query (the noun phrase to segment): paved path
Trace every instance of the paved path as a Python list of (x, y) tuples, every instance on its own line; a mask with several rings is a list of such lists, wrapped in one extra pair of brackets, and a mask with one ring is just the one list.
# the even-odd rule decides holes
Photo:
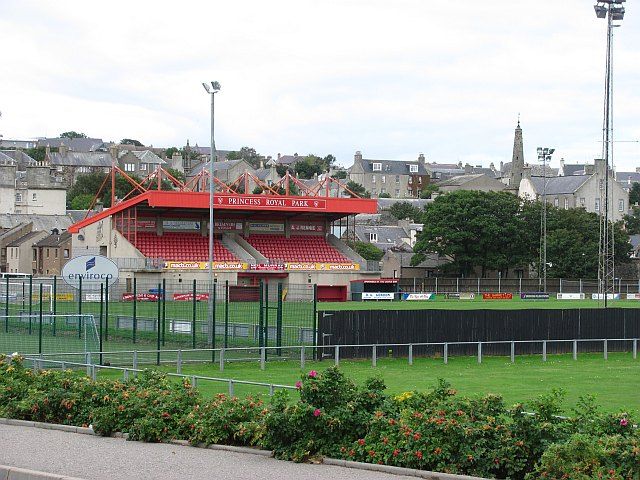
[(375, 472), (323, 465), (297, 464), (256, 455), (163, 444), (129, 442), (122, 439), (107, 438), (28, 427), (0, 425), (0, 464), (78, 477), (88, 480), (164, 479), (200, 480), (220, 479), (249, 480), (264, 479), (283, 480), (287, 479), (304, 480), (318, 479), (337, 480), (345, 479), (362, 480), (396, 480), (416, 477), (403, 477)]

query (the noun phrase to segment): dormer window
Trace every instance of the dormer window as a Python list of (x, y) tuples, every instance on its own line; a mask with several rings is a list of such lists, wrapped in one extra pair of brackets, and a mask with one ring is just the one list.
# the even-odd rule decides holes
[(411, 164), (410, 163), (409, 168), (410, 173), (417, 173), (418, 171), (418, 165)]
[(370, 232), (369, 235), (369, 240), (371, 243), (375, 243), (379, 240), (378, 239), (377, 233)]
[(387, 171), (387, 172), (391, 170), (391, 169), (390, 165), (385, 165), (385, 171)]
[(382, 164), (380, 163), (372, 163), (372, 171), (382, 171)]

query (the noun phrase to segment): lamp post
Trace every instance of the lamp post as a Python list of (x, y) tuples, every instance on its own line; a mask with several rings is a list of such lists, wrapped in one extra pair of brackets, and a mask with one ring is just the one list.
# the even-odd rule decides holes
[(546, 147), (538, 147), (537, 152), (538, 160), (542, 162), (543, 184), (543, 196), (541, 218), (541, 238), (539, 287), (541, 287), (543, 292), (547, 292), (547, 206), (546, 191), (547, 187), (546, 166), (547, 162), (550, 162), (555, 149)]
[(210, 141), (209, 183), (209, 230), (208, 273), (209, 286), (208, 291), (208, 345), (213, 348), (215, 339), (214, 324), (215, 307), (214, 302), (214, 283), (213, 266), (214, 256), (213, 257), (214, 248), (214, 163), (216, 156), (216, 152), (214, 134), (214, 116), (215, 94), (220, 91), (220, 85), (217, 81), (213, 81), (208, 84), (204, 81), (202, 84), (206, 92), (211, 98), (211, 118)]
[(611, 208), (609, 183), (611, 152), (612, 154), (612, 120), (611, 115), (612, 93), (612, 68), (611, 64), (612, 50), (612, 36), (613, 28), (619, 26), (612, 22), (624, 20), (625, 7), (621, 4), (627, 0), (598, 0), (594, 6), (597, 18), (607, 19), (607, 32), (605, 78), (605, 93), (602, 149), (604, 164), (604, 185), (600, 186), (604, 192), (604, 196), (601, 192), (600, 219), (600, 231), (598, 277), (599, 282), (598, 289), (604, 301), (604, 307), (607, 308), (607, 303), (609, 290), (615, 291), (614, 238), (614, 230), (610, 224), (609, 212)]

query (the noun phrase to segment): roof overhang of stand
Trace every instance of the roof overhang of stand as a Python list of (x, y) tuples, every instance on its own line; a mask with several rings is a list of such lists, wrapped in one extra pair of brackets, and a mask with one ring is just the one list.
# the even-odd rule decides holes
[[(336, 219), (349, 215), (361, 213), (377, 213), (377, 203), (375, 199), (353, 198), (315, 197), (241, 194), (240, 194), (214, 193), (214, 211), (243, 212), (247, 214), (272, 213), (280, 213), (284, 215), (289, 215), (293, 213), (316, 214), (322, 215)], [(78, 233), (80, 229), (87, 226), (133, 207), (141, 207), (148, 211), (177, 209), (183, 210), (204, 211), (209, 211), (209, 192), (191, 192), (150, 190), (107, 209), (72, 225), (67, 229), (71, 233)]]

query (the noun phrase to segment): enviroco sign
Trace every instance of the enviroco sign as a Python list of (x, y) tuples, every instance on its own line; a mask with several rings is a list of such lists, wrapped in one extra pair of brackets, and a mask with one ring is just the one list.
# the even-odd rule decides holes
[(113, 285), (118, 279), (118, 267), (114, 262), (103, 256), (95, 255), (84, 255), (73, 258), (64, 265), (62, 272), (63, 279), (66, 283), (75, 288), (79, 288), (81, 281), (83, 289), (99, 289), (101, 284)]

